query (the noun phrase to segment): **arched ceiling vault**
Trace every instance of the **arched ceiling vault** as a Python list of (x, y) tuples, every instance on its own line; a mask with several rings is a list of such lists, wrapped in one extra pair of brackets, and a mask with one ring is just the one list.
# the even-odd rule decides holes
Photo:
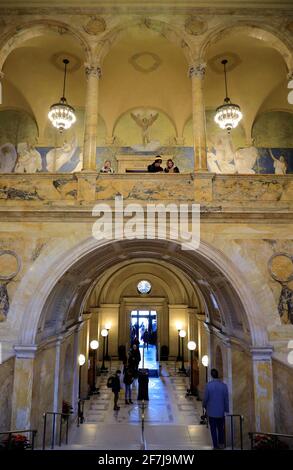
[[(191, 253), (183, 250), (176, 243), (160, 240), (148, 241), (144, 240), (126, 241), (115, 242), (100, 249), (95, 250), (82, 258), (66, 271), (62, 277), (52, 290), (44, 306), (38, 329), (38, 340), (60, 332), (68, 325), (68, 321), (74, 322), (78, 320), (94, 287), (100, 289), (106, 282), (111, 282), (107, 274), (108, 270), (118, 274), (119, 269), (128, 269), (125, 265), (130, 265), (143, 262), (149, 264), (162, 264), (165, 269), (169, 269), (172, 277), (175, 271), (182, 281), (196, 290), (201, 301), (201, 305), (205, 305), (210, 310), (206, 313), (211, 323), (216, 325), (229, 335), (236, 336), (249, 342), (250, 335), (248, 321), (241, 302), (235, 290), (229, 281), (211, 262), (207, 262), (197, 251)], [(121, 261), (125, 267), (121, 268)]]

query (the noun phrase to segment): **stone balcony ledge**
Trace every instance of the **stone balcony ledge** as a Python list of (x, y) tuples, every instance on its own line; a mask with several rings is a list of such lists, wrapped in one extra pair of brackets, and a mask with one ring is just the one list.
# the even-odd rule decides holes
[(192, 202), (220, 210), (240, 211), (289, 212), (293, 210), (293, 175), (220, 175), (212, 173), (184, 174), (158, 174), (142, 173), (104, 174), (93, 172), (82, 172), (73, 174), (57, 173), (13, 174), (0, 174), (0, 210), (16, 206), (20, 209), (35, 206), (47, 207), (52, 206), (69, 207), (92, 205), (97, 201), (105, 201), (112, 203), (118, 195), (128, 202), (139, 202), (143, 204), (158, 202), (166, 203), (171, 202)]

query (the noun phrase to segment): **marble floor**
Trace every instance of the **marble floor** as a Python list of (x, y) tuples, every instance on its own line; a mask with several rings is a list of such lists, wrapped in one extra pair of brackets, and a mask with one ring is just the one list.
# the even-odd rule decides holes
[[(194, 397), (185, 397), (189, 379), (175, 371), (174, 365), (163, 364), (161, 377), (149, 379), (149, 402), (145, 402), (144, 441), (141, 433), (142, 402), (137, 402), (137, 384), (133, 385), (132, 395), (133, 405), (125, 405), (124, 390), (120, 391), (120, 411), (113, 411), (113, 393), (106, 387), (107, 375), (98, 377), (99, 395), (92, 396), (90, 400), (86, 401), (85, 410), (85, 422), (79, 427), (72, 428), (70, 433), (69, 446), (63, 447), (65, 449), (72, 449), (129, 450), (142, 449), (143, 443), (147, 450), (172, 450), (211, 449), (210, 431), (204, 426), (199, 424), (202, 409), (201, 402)], [(112, 372), (120, 365), (112, 363)]]

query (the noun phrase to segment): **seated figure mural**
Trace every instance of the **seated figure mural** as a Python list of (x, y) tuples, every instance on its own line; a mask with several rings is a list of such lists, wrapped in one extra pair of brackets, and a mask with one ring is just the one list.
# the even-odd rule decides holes
[(34, 173), (42, 170), (42, 162), (41, 155), (35, 147), (25, 142), (22, 142), (17, 145), (17, 151), (18, 157), (14, 172), (18, 173)]

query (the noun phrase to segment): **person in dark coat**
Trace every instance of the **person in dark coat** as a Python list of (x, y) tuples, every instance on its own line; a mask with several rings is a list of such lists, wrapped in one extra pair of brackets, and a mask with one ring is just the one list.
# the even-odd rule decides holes
[(212, 380), (208, 382), (205, 388), (203, 403), (203, 406), (206, 410), (209, 421), (210, 428), (214, 449), (224, 448), (224, 435), (225, 413), (229, 413), (229, 402), (228, 389), (227, 385), (218, 378), (218, 371), (212, 368), (211, 372)]
[(123, 374), (123, 382), (125, 385), (125, 404), (133, 404), (131, 397), (131, 391), (132, 393), (131, 386), (132, 385), (134, 378), (133, 371), (129, 366), (125, 365), (124, 367)]
[(159, 155), (157, 157), (153, 163), (149, 165), (148, 166), (148, 172), (162, 172), (163, 170), (162, 166), (161, 168), (162, 160)]
[(115, 411), (120, 409), (120, 407), (118, 405), (119, 393), (121, 389), (120, 380), (121, 370), (117, 370), (114, 377), (113, 376), (112, 387), (112, 391), (114, 395), (114, 409)]
[(135, 375), (137, 375), (138, 367), (141, 359), (141, 355), (139, 349), (136, 344), (134, 344), (131, 350), (129, 355), (129, 359), (128, 363), (130, 368), (134, 371)]

